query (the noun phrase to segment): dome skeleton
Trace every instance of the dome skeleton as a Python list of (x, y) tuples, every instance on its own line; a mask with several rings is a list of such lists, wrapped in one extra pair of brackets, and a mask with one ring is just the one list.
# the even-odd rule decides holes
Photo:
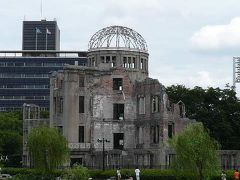
[(121, 26), (111, 26), (102, 29), (95, 33), (91, 38), (89, 42), (89, 50), (93, 49), (102, 48), (126, 48), (142, 50), (143, 51), (147, 51), (147, 46), (146, 42), (140, 34), (133, 30), (129, 28)]

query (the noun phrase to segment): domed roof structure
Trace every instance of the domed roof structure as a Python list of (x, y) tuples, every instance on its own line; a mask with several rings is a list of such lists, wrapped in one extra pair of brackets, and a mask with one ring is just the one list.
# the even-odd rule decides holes
[(88, 47), (90, 51), (92, 50), (104, 48), (124, 48), (141, 51), (147, 52), (147, 46), (146, 42), (141, 35), (132, 29), (126, 27), (120, 26), (111, 26), (102, 29), (95, 33), (90, 39)]

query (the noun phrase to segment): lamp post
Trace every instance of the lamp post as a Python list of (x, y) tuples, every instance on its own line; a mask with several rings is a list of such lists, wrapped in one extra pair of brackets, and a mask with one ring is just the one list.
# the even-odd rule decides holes
[(102, 165), (103, 165), (102, 169), (104, 172), (105, 168), (105, 141), (107, 143), (111, 142), (110, 141), (104, 138), (100, 139), (97, 139), (97, 142), (102, 143), (103, 147), (102, 145), (102, 157), (103, 155), (102, 161)]

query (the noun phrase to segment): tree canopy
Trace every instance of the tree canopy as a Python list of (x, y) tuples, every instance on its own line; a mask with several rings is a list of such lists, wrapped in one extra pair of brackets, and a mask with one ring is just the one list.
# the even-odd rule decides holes
[(210, 130), (210, 135), (215, 139), (221, 143), (222, 149), (240, 149), (240, 145), (239, 141), (240, 137), (240, 103), (237, 98), (235, 92), (232, 87), (230, 87), (227, 85), (225, 89), (215, 88), (210, 87), (206, 89), (199, 87), (194, 87), (193, 89), (187, 88), (182, 85), (173, 86), (167, 87), (166, 90), (169, 97), (173, 102), (177, 102), (181, 99), (185, 104), (187, 117), (202, 122), (204, 126)]
[(217, 151), (219, 147), (218, 143), (208, 135), (210, 134), (206, 131), (201, 123), (194, 123), (187, 126), (183, 131), (183, 132), (175, 136), (171, 139), (169, 141), (170, 146), (174, 148), (176, 152), (176, 157), (174, 163), (174, 168), (178, 171), (182, 171), (191, 175), (197, 176), (201, 180), (202, 180), (215, 175), (220, 172), (220, 163), (218, 160), (218, 156)]
[(34, 167), (36, 168), (48, 170), (54, 169), (56, 167), (61, 165), (67, 160), (68, 154), (68, 150), (67, 141), (65, 137), (56, 130), (58, 129), (53, 128), (43, 127), (39, 127), (31, 130), (28, 139), (28, 145), (30, 154), (33, 161)]
[(0, 162), (7, 166), (21, 166), (20, 161), (21, 163), (22, 151), (22, 114), (19, 112), (1, 112), (0, 115), (0, 156), (4, 156), (5, 160), (7, 155), (8, 159), (9, 160), (2, 162)]

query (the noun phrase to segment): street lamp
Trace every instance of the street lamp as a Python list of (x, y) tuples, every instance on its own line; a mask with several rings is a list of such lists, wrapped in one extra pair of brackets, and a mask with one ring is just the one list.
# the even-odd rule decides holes
[(97, 143), (98, 142), (103, 144), (102, 148), (103, 148), (102, 152), (103, 158), (102, 160), (103, 166), (102, 170), (104, 171), (105, 169), (105, 141), (107, 143), (111, 142), (110, 141), (104, 138), (100, 139), (97, 139)]

